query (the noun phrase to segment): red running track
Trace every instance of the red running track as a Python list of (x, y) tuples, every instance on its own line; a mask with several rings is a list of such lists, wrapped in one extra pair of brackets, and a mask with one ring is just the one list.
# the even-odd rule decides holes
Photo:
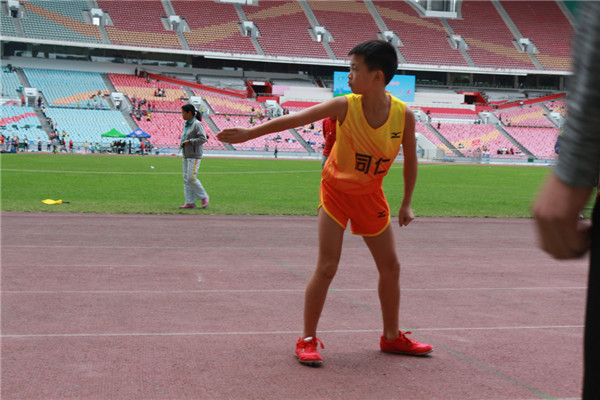
[(2, 305), (2, 399), (458, 399), (462, 400), (509, 399), (576, 399), (581, 394), (583, 319), (588, 261), (556, 262), (538, 250), (531, 220), (418, 218), (407, 228), (395, 228), (397, 247), (402, 264), (401, 324), (415, 339), (434, 344), (435, 352), (423, 358), (385, 354), (378, 351), (381, 322), (376, 287), (377, 273), (362, 239), (346, 233), (342, 260), (321, 318), (319, 338), (325, 343), (323, 367), (314, 369), (297, 364), (292, 351), (301, 331), (304, 289), (316, 261), (316, 217), (268, 216), (214, 216), (195, 211), (188, 215), (118, 215), (2, 213)]

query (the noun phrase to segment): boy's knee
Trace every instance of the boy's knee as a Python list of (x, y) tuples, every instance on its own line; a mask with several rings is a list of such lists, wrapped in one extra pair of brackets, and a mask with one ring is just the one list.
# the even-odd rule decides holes
[(316, 272), (322, 279), (331, 280), (335, 277), (337, 270), (337, 264), (335, 263), (324, 263), (326, 264), (319, 265), (319, 266), (316, 270)]
[(400, 264), (397, 262), (393, 262), (388, 264), (387, 264), (379, 268), (380, 275), (384, 276), (390, 279), (396, 280), (399, 279), (400, 273)]

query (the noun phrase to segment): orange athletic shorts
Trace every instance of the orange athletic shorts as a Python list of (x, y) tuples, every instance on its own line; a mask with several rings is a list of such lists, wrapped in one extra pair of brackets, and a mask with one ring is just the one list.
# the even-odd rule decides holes
[(382, 233), (388, 227), (390, 220), (390, 209), (382, 188), (373, 193), (363, 195), (347, 194), (334, 189), (322, 180), (320, 188), (320, 199), (319, 208), (324, 208), (322, 209), (345, 230), (349, 219), (351, 223), (351, 233), (363, 236), (376, 236)]

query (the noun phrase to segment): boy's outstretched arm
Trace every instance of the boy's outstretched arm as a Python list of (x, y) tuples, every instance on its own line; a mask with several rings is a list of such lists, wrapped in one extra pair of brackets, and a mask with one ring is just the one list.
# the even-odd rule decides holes
[(404, 166), (403, 170), (404, 182), (404, 197), (399, 212), (399, 224), (401, 227), (409, 224), (415, 218), (411, 207), (413, 192), (416, 184), (417, 176), (418, 162), (416, 152), (415, 121), (414, 114), (410, 108), (406, 107), (405, 114), (405, 125), (402, 145), (404, 157)]
[(340, 96), (296, 113), (290, 114), (273, 119), (263, 124), (248, 128), (239, 127), (226, 129), (217, 134), (217, 137), (220, 141), (230, 143), (240, 143), (268, 134), (302, 126), (327, 117), (336, 117), (341, 123), (345, 118), (347, 107), (347, 100), (344, 96)]

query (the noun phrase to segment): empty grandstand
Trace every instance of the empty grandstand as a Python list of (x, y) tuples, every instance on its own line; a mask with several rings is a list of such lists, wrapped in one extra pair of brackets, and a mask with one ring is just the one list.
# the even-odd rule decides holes
[(68, 137), (81, 149), (84, 143), (98, 143), (108, 148), (113, 139), (99, 136), (114, 128), (126, 135), (139, 127), (149, 134), (156, 149), (175, 153), (181, 129), (180, 106), (193, 102), (204, 114), (203, 124), (209, 136), (208, 152), (270, 153), (275, 150), (300, 156), (319, 156), (323, 142), (320, 123), (278, 133), (240, 145), (224, 145), (214, 137), (220, 129), (236, 125), (251, 126), (287, 112), (295, 112), (333, 96), (333, 72), (347, 70), (348, 52), (357, 42), (378, 38), (387, 40), (398, 48), (399, 74), (416, 76), (415, 100), (409, 104), (418, 116), (419, 149), (437, 149), (432, 157), (445, 160), (483, 158), (503, 160), (507, 158), (551, 160), (556, 156), (554, 147), (567, 111), (564, 99), (565, 78), (570, 74), (570, 44), (574, 21), (573, 2), (554, 1), (462, 1), (455, 7), (434, 8), (417, 1), (346, 0), (332, 2), (305, 0), (249, 1), (242, 2), (165, 0), (145, 2), (141, 13), (138, 2), (111, 0), (44, 1), (40, 0), (0, 1), (3, 51), (1, 133), (30, 141), (46, 140), (54, 133)]

